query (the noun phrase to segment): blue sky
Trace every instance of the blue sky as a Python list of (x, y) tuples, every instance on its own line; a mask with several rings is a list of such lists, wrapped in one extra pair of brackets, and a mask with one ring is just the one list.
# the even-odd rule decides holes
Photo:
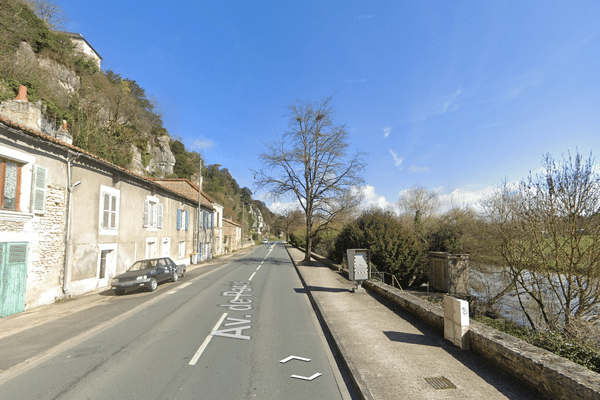
[[(569, 151), (598, 156), (600, 117), (600, 1), (508, 1), (288, 2), (242, 1), (112, 1), (55, 0), (70, 20), (66, 30), (82, 34), (103, 57), (102, 67), (134, 80), (158, 101), (170, 136), (182, 138), (188, 150), (202, 151), (208, 164), (219, 164), (228, 168), (241, 187), (254, 188), (251, 169), (259, 168), (259, 154), (265, 150), (265, 143), (276, 139), (287, 127), (286, 106), (297, 98), (318, 100), (334, 93), (335, 124), (347, 124), (351, 148), (368, 153), (365, 175), (367, 203), (386, 206), (397, 201), (401, 192), (417, 185), (438, 191), (443, 204), (471, 204), (504, 181), (518, 180), (540, 168), (543, 153), (560, 158)], [(271, 204), (263, 192), (253, 196)], [(275, 202), (270, 209), (277, 212), (283, 205)]]

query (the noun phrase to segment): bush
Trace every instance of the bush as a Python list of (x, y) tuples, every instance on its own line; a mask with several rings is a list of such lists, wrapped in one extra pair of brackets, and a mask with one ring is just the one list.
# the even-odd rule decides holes
[(306, 247), (306, 237), (302, 235), (294, 234), (290, 234), (290, 243), (295, 246), (299, 248), (305, 249)]
[(347, 249), (370, 249), (371, 262), (376, 265), (381, 272), (387, 272), (396, 276), (402, 286), (408, 286), (412, 283), (421, 275), (420, 267), (423, 254), (421, 247), (412, 233), (404, 227), (395, 215), (390, 212), (375, 209), (364, 212), (357, 220), (345, 225), (336, 239), (333, 250), (328, 257), (340, 263), (345, 255)]

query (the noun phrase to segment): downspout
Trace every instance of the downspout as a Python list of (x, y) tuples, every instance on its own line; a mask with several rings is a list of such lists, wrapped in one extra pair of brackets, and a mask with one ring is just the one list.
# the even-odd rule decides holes
[(67, 189), (68, 193), (67, 200), (67, 214), (65, 240), (66, 244), (63, 278), (63, 286), (62, 290), (64, 294), (68, 294), (69, 290), (69, 285), (71, 273), (71, 268), (72, 240), (71, 236), (72, 224), (72, 215), (73, 189), (81, 182), (79, 182), (72, 186), (72, 162), (79, 158), (80, 154), (75, 154), (73, 157), (69, 158), (69, 151), (67, 154)]

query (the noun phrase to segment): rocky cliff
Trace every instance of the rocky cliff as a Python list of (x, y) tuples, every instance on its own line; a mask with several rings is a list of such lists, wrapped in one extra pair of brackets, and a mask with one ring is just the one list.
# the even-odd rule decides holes
[[(14, 100), (0, 102), (0, 116), (29, 128), (71, 143), (72, 138), (68, 133), (68, 127), (60, 121), (56, 121), (49, 117), (45, 106), (39, 101), (32, 103), (27, 100), (26, 90), (18, 95)], [(140, 132), (147, 140), (146, 148), (142, 152), (137, 146), (131, 145), (131, 150), (133, 157), (128, 169), (140, 175), (149, 175), (157, 177), (165, 177), (173, 174), (173, 168), (175, 164), (175, 158), (170, 148), (170, 136), (166, 134), (156, 137), (147, 132)], [(22, 68), (36, 68), (43, 72), (44, 78), (53, 90), (63, 92), (73, 96), (78, 96), (81, 83), (80, 77), (73, 71), (54, 61), (37, 56), (26, 42), (22, 42), (17, 52), (17, 61)], [(105, 110), (101, 109), (98, 115), (101, 117), (109, 113)], [(80, 99), (79, 104), (85, 104), (86, 99)]]

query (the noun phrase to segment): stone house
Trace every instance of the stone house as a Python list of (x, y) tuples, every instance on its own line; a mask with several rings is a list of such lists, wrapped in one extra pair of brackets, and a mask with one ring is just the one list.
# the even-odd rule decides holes
[(66, 32), (59, 32), (66, 35), (71, 41), (75, 45), (75, 49), (81, 53), (92, 59), (96, 64), (99, 70), (101, 68), (101, 62), (102, 58), (99, 54), (91, 45), (82, 35), (78, 33)]
[(222, 218), (223, 250), (223, 254), (231, 253), (238, 250), (242, 248), (242, 226), (234, 221), (224, 218)]
[[(113, 276), (126, 270), (135, 260), (158, 256), (169, 256), (178, 263), (189, 263), (191, 254), (203, 250), (205, 258), (212, 254), (213, 223), (216, 211), (209, 197), (203, 194), (200, 211), (198, 207), (198, 190), (194, 195), (159, 181), (154, 181), (126, 170), (57, 138), (18, 124), (0, 116), (0, 316), (10, 315), (27, 309), (102, 288), (110, 288), (110, 281)], [(61, 138), (68, 139), (68, 134), (60, 134)], [(201, 229), (195, 221), (202, 221)]]
[[(201, 229), (196, 233), (200, 241), (198, 246), (194, 247), (200, 261), (215, 256), (222, 254), (222, 246), (220, 246), (220, 238), (222, 235), (220, 226), (223, 207), (217, 203), (206, 193), (202, 192), (201, 201), (202, 207), (200, 215), (194, 215), (195, 220), (199, 222), (195, 225)], [(187, 179), (174, 179), (158, 178), (153, 180), (161, 185), (198, 202), (198, 196), (199, 188)]]

